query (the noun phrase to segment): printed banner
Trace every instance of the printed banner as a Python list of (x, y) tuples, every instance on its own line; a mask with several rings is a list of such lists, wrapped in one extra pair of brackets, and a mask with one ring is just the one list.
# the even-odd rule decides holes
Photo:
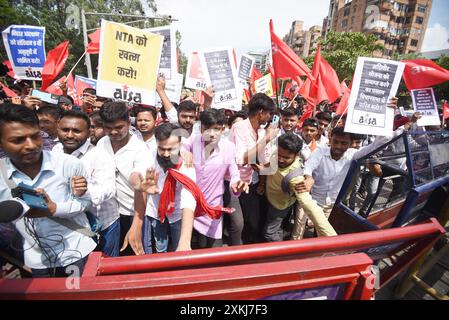
[(258, 93), (264, 93), (268, 96), (270, 97), (274, 96), (273, 88), (272, 83), (272, 79), (271, 74), (268, 74), (255, 81), (255, 92)]
[(208, 86), (213, 86), (215, 91), (212, 107), (219, 109), (222, 108), (230, 109), (235, 111), (241, 109), (243, 91), (239, 84), (237, 76), (237, 72), (234, 60), (233, 50), (230, 48), (220, 48), (216, 49), (212, 49), (204, 50), (199, 53), (200, 59), (204, 68), (204, 73), (206, 80)]
[(16, 79), (35, 80), (42, 80), (42, 70), (46, 61), (45, 44), (45, 27), (40, 27), (24, 25), (11, 25), (2, 32), (4, 45), (10, 62), (14, 71)]
[(207, 86), (206, 84), (206, 80), (204, 75), (203, 68), (201, 61), (199, 57), (198, 52), (192, 52), (189, 57), (186, 72), (186, 78), (185, 82), (184, 87), (197, 90), (205, 90)]
[[(183, 85), (183, 74), (174, 74), (174, 76), (171, 80), (166, 80), (165, 92), (172, 103), (173, 102), (174, 102), (178, 104), (180, 103), (181, 94)], [(162, 107), (162, 102), (159, 96), (160, 95), (157, 95), (156, 100), (156, 107)]]
[(101, 31), (99, 61), (97, 84), (97, 94), (100, 96), (128, 102), (154, 105), (156, 98), (156, 84), (163, 42), (163, 37), (148, 31), (113, 22), (102, 20), (101, 25)]
[(255, 62), (254, 58), (248, 55), (242, 55), (240, 61), (238, 69), (238, 75), (239, 81), (242, 87), (242, 88), (247, 89), (249, 88), (249, 82), (252, 72), (253, 67)]
[(160, 27), (147, 29), (145, 29), (153, 33), (158, 34), (164, 37), (159, 69), (159, 73), (163, 73), (166, 80), (169, 80), (177, 77), (178, 69), (177, 70), (176, 41), (175, 29), (171, 26)]
[(387, 107), (389, 100), (395, 96), (401, 79), (405, 63), (382, 59), (360, 57), (358, 60), (353, 81), (352, 89), (348, 105), (348, 115), (345, 127), (346, 132), (384, 136), (391, 136), (393, 131), (394, 109)]
[(420, 112), (422, 116), (417, 122), (417, 126), (439, 126), (441, 123), (439, 115), (438, 108), (434, 94), (433, 88), (426, 88), (422, 89), (411, 90), (412, 100), (415, 112)]

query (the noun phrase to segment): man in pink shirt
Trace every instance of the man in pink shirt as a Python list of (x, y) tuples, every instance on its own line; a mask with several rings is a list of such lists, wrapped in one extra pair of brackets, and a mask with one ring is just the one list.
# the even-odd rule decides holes
[(242, 235), (244, 243), (255, 243), (261, 241), (262, 237), (261, 232), (262, 228), (260, 218), (260, 200), (259, 196), (256, 192), (259, 181), (258, 172), (265, 161), (264, 157), (266, 145), (277, 136), (278, 130), (267, 125), (275, 112), (275, 105), (272, 99), (263, 93), (256, 93), (248, 103), (249, 111), (248, 118), (233, 125), (230, 132), (230, 140), (235, 144), (237, 155), (237, 162), (239, 169), (241, 179), (250, 185), (248, 193), (241, 194), (239, 198), (243, 213), (244, 219), (244, 227)]
[[(223, 206), (223, 196), (225, 187), (223, 182), (226, 174), (230, 175), (230, 189), (234, 194), (246, 191), (248, 187), (247, 183), (240, 180), (240, 174), (236, 163), (235, 154), (235, 146), (229, 141), (225, 139), (221, 139), (225, 121), (223, 110), (211, 109), (202, 112), (200, 115), (201, 127), (201, 135), (193, 135), (184, 144), (184, 148), (193, 154), (193, 161), (196, 173), (196, 182), (198, 186), (202, 191), (209, 205), (214, 206)], [(212, 219), (206, 215), (195, 217), (194, 224), (194, 229), (199, 233), (198, 242), (200, 248), (218, 247), (222, 245), (222, 227), (223, 217), (216, 219)], [(232, 220), (237, 212), (232, 212), (229, 216)]]

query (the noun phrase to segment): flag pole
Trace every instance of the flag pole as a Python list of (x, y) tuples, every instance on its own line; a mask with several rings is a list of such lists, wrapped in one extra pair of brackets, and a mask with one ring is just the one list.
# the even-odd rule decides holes
[[(282, 98), (282, 94), (284, 90), (284, 86), (285, 80), (281, 79), (281, 86), (280, 90), (281, 88), (280, 92), (278, 92), (277, 96), (280, 97), (279, 100), (283, 99)], [(280, 107), (280, 106), (278, 103), (279, 107)]]
[(85, 55), (86, 55), (87, 51), (86, 49), (83, 54), (78, 60), (67, 75), (66, 78), (67, 79), (72, 73), (76, 67)]

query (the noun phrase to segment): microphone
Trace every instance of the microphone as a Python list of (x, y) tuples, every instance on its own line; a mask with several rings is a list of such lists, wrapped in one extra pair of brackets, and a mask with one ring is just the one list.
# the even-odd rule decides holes
[(20, 201), (16, 200), (8, 200), (4, 201), (0, 201), (0, 223), (7, 223), (12, 222), (18, 219), (26, 213), (26, 212), (30, 209), (25, 207)]

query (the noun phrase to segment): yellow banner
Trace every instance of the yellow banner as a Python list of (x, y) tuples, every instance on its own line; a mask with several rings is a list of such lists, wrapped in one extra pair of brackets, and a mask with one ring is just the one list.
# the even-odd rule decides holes
[(154, 105), (155, 101), (155, 91), (158, 71), (163, 43), (163, 36), (140, 29), (113, 22), (102, 20), (97, 89), (97, 94), (100, 96), (113, 98), (130, 102)]
[(256, 93), (264, 93), (268, 96), (270, 97), (274, 96), (274, 92), (273, 92), (271, 76), (272, 75), (268, 74), (263, 77), (255, 81), (255, 89)]

